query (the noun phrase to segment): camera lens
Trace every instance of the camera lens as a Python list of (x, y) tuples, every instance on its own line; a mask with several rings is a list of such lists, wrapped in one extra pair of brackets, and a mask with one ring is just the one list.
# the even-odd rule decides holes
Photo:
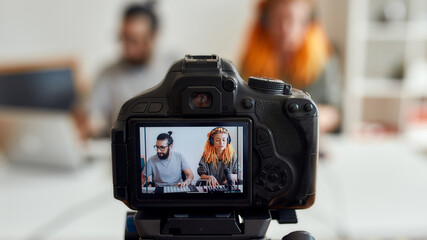
[(204, 92), (195, 92), (191, 94), (191, 104), (192, 108), (210, 108), (212, 104), (212, 96), (210, 93)]

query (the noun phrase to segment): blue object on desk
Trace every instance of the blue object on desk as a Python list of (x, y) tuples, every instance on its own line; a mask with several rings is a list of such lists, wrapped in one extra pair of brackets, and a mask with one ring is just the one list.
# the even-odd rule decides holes
[(130, 214), (128, 213), (126, 220), (126, 231), (129, 233), (137, 233), (136, 224), (135, 226), (134, 219), (134, 214)]

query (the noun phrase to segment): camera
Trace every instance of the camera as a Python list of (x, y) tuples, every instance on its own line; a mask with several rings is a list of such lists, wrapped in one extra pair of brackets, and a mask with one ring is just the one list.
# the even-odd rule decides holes
[(184, 58), (173, 63), (162, 81), (155, 87), (145, 91), (127, 101), (122, 107), (111, 131), (114, 196), (133, 210), (203, 208), (218, 209), (222, 208), (239, 209), (302, 209), (310, 207), (314, 203), (318, 152), (318, 110), (308, 93), (296, 89), (282, 81), (260, 77), (249, 77), (247, 84), (240, 76), (232, 63), (215, 55), (186, 55)]

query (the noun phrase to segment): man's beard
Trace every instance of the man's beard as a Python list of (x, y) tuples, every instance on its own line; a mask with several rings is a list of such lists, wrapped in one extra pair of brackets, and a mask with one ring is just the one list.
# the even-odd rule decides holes
[(131, 59), (123, 58), (123, 61), (129, 65), (132, 66), (140, 66), (145, 65), (148, 61), (148, 59), (146, 58)]
[(160, 155), (160, 153), (157, 153), (157, 154), (159, 158), (159, 159), (164, 160), (168, 158), (170, 153), (170, 150), (169, 147), (166, 153), (163, 153), (163, 155)]
[(148, 63), (151, 59), (151, 53), (147, 53), (147, 54), (141, 56), (137, 58), (127, 58), (123, 56), (122, 55), (122, 60), (126, 63), (131, 66), (140, 66), (148, 64)]

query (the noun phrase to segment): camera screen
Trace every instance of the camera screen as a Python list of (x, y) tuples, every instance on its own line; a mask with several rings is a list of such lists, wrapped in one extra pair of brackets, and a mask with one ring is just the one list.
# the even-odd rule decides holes
[(244, 184), (246, 175), (248, 144), (248, 122), (241, 122), (203, 123), (175, 122), (164, 124), (154, 122), (148, 123), (136, 123), (136, 132), (140, 163), (138, 170), (141, 176), (140, 187), (142, 199), (152, 196), (159, 196), (175, 198), (179, 196), (196, 196), (208, 198), (218, 196), (226, 197), (247, 195)]

